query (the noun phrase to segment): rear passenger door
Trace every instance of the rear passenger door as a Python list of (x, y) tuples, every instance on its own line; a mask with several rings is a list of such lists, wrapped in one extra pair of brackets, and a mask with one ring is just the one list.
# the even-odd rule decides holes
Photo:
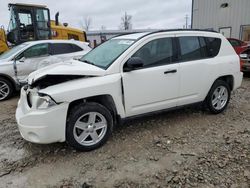
[(211, 85), (212, 80), (213, 76), (212, 75), (213, 65), (216, 61), (215, 57), (218, 53), (220, 48), (220, 43), (217, 41), (221, 39), (216, 40), (213, 38), (202, 37), (196, 36), (177, 36), (177, 40), (179, 45), (179, 51), (180, 73), (180, 90), (179, 95), (178, 106), (202, 101), (204, 100)]
[(82, 57), (82, 55), (83, 49), (81, 48), (77, 45), (69, 43), (50, 43), (49, 48), (50, 56), (47, 58), (43, 59), (43, 60), (38, 62), (37, 69), (39, 69), (47, 66), (53, 64), (68, 60), (74, 58)]

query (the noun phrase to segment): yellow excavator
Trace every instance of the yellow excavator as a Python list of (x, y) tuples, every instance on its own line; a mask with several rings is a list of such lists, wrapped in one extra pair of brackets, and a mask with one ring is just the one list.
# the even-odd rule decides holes
[(7, 39), (5, 33), (5, 31), (3, 27), (1, 27), (0, 30), (0, 54), (8, 50), (9, 48), (7, 44)]
[(52, 40), (61, 39), (68, 40), (72, 39), (81, 41), (85, 41), (87, 40), (85, 32), (81, 30), (69, 27), (67, 23), (61, 24), (59, 21), (59, 12), (55, 16), (55, 20), (50, 20), (50, 12), (48, 8), (44, 5), (22, 4), (9, 4), (10, 16), (11, 14), (7, 36), (3, 27), (0, 28), (0, 54), (6, 51), (10, 48), (8, 44), (12, 46), (20, 44), (27, 41), (54, 39)]

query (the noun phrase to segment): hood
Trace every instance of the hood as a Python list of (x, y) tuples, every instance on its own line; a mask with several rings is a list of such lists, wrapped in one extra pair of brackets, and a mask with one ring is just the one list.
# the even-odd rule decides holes
[(105, 74), (105, 70), (93, 65), (88, 64), (80, 61), (74, 60), (69, 60), (69, 61), (53, 64), (40, 69), (30, 74), (28, 78), (28, 84), (31, 85), (40, 80), (48, 76), (56, 78), (56, 76), (61, 77), (67, 77), (67, 76), (71, 77), (75, 77), (94, 76), (104, 76)]

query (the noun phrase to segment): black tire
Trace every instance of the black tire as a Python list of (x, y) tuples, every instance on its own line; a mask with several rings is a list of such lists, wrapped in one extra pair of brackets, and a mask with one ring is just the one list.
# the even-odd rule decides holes
[[(100, 147), (107, 142), (108, 138), (111, 136), (113, 128), (113, 120), (112, 116), (110, 112), (107, 108), (100, 104), (92, 102), (88, 102), (90, 103), (86, 103), (73, 107), (70, 112), (67, 120), (66, 133), (66, 142), (71, 146), (77, 150), (82, 151), (90, 151), (96, 149)], [(88, 145), (80, 144), (75, 138), (75, 125), (76, 123), (79, 119), (80, 118), (86, 114), (90, 113), (92, 112), (96, 112), (100, 114), (106, 119), (107, 127), (105, 128), (106, 132), (102, 134), (104, 135), (101, 140), (100, 140), (96, 143), (92, 145)], [(86, 132), (85, 130), (81, 132)]]
[(4, 78), (0, 77), (0, 88), (2, 84), (6, 84), (7, 88), (4, 90), (6, 92), (7, 90), (6, 89), (8, 89), (8, 93), (5, 97), (1, 92), (0, 95), (0, 101), (3, 101), (8, 99), (13, 95), (14, 91), (13, 85), (12, 85), (10, 81)]
[[(229, 86), (225, 81), (221, 80), (216, 80), (212, 87), (211, 88), (206, 98), (205, 102), (207, 106), (211, 113), (216, 114), (218, 114), (224, 111), (227, 107), (230, 100), (231, 92), (231, 90)], [(214, 98), (214, 94), (215, 90), (219, 88), (219, 87), (223, 87), (226, 88), (228, 95), (226, 103), (225, 103), (221, 109), (216, 109), (216, 108), (212, 103), (212, 102)]]

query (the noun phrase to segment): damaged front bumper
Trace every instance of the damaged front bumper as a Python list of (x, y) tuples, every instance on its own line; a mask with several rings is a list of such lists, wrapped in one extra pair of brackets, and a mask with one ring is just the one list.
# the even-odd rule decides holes
[(35, 143), (47, 144), (57, 142), (65, 142), (65, 134), (66, 124), (67, 112), (69, 104), (67, 103), (63, 103), (52, 106), (45, 109), (37, 109), (29, 106), (28, 99), (27, 91), (23, 87), (21, 90), (21, 94), (20, 98), (16, 112), (16, 118), (18, 125), (19, 130), (23, 138), (28, 141)]

